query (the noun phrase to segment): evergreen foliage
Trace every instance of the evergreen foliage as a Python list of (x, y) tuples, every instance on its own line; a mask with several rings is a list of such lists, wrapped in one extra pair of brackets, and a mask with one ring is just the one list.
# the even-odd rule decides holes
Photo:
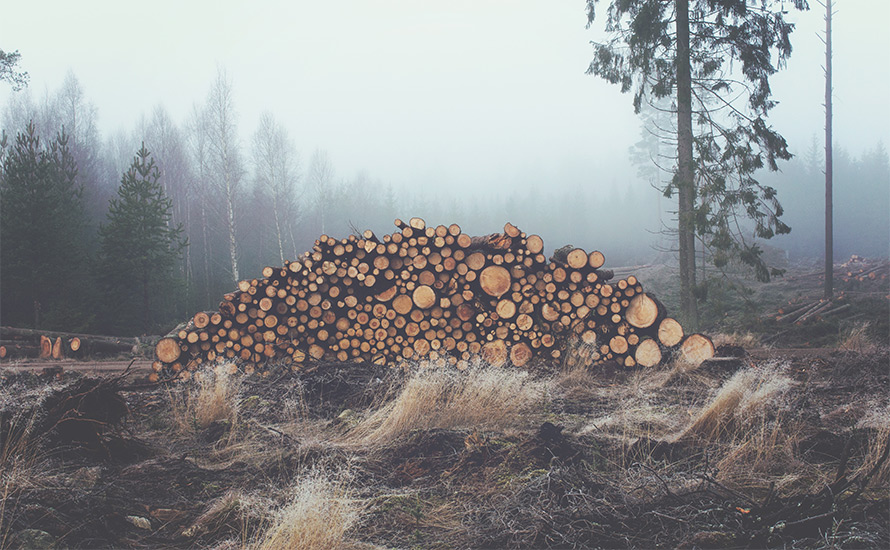
[(17, 91), (22, 89), (27, 86), (29, 79), (29, 74), (25, 71), (18, 70), (17, 67), (21, 59), (21, 55), (17, 50), (12, 52), (5, 52), (0, 48), (0, 81), (5, 81), (10, 83), (13, 90)]
[(3, 242), (0, 248), (2, 319), (3, 324), (72, 330), (89, 323), (83, 301), (88, 284), (84, 276), (86, 260), (82, 245), (86, 226), (81, 187), (76, 182), (77, 168), (68, 146), (68, 136), (62, 131), (47, 149), (42, 143), (32, 123), (22, 132), (18, 133), (14, 145), (4, 159), (0, 185), (0, 233)]
[[(790, 36), (795, 26), (785, 20), (785, 3), (802, 10), (808, 7), (805, 0), (751, 2), (747, 0), (612, 0), (606, 11), (607, 42), (594, 44), (594, 57), (588, 71), (633, 94), (633, 105), (636, 113), (666, 98), (674, 100), (669, 108), (677, 123), (676, 134), (662, 138), (677, 142), (676, 172), (674, 178), (662, 188), (665, 196), (679, 195), (679, 227), (681, 254), (681, 281), (686, 275), (692, 283), (686, 290), (694, 291), (694, 250), (696, 241), (705, 247), (713, 263), (720, 268), (734, 259), (752, 267), (758, 280), (770, 280), (771, 271), (762, 259), (757, 241), (791, 231), (781, 219), (783, 212), (774, 188), (761, 184), (754, 174), (763, 167), (778, 171), (778, 161), (791, 159), (785, 139), (767, 124), (767, 115), (777, 102), (771, 98), (769, 78), (781, 68), (791, 54)], [(593, 24), (597, 0), (587, 0), (588, 24)], [(682, 257), (684, 244), (692, 244), (692, 256)], [(684, 134), (684, 113), (687, 118), (690, 131)]]
[(106, 315), (109, 324), (107, 331), (129, 333), (136, 332), (149, 333), (153, 322), (166, 322), (173, 313), (177, 284), (174, 274), (176, 264), (187, 244), (181, 225), (171, 225), (173, 207), (172, 200), (166, 196), (159, 181), (160, 173), (144, 143), (137, 153), (128, 171), (124, 173), (116, 196), (110, 200), (107, 223), (99, 228), (101, 248), (99, 265), (99, 276), (107, 302)]

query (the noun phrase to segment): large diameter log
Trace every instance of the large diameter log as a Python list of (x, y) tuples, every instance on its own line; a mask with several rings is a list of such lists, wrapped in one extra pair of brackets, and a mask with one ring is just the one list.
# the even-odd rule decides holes
[(52, 348), (51, 355), (53, 359), (59, 360), (65, 358), (65, 350), (62, 338), (61, 337), (57, 337), (54, 342)]
[(647, 338), (639, 343), (635, 351), (634, 356), (637, 364), (644, 367), (652, 367), (660, 363), (662, 359), (662, 353), (660, 347), (656, 341), (650, 338)]
[(638, 328), (647, 328), (653, 325), (659, 316), (659, 308), (657, 302), (646, 293), (636, 295), (632, 298), (625, 312), (625, 320), (632, 326)]
[(673, 318), (667, 317), (662, 320), (659, 325), (657, 335), (659, 342), (666, 347), (673, 347), (677, 345), (682, 341), (684, 334), (681, 324)]
[(38, 357), (42, 359), (46, 358), (50, 358), (52, 356), (53, 344), (51, 339), (44, 335), (40, 335), (39, 346), (40, 351)]
[(1, 346), (0, 347), (0, 359), (27, 358), (36, 358), (40, 352), (40, 348), (35, 346), (24, 344), (6, 344)]
[(680, 346), (681, 355), (684, 360), (694, 365), (699, 365), (704, 361), (715, 356), (715, 348), (713, 343), (709, 337), (696, 333), (690, 335), (684, 339)]
[(498, 339), (485, 344), (482, 349), (482, 358), (488, 363), (494, 366), (501, 366), (505, 363), (508, 356), (506, 345), (503, 340)]
[(511, 285), (511, 276), (508, 270), (500, 266), (494, 265), (485, 268), (480, 274), (479, 281), (482, 290), (489, 295), (497, 298), (501, 296), (509, 290)]
[(419, 285), (414, 291), (412, 297), (413, 302), (419, 309), (427, 309), (436, 304), (436, 295), (434, 290), (430, 286), (424, 285)]
[(604, 265), (605, 261), (604, 255), (598, 250), (594, 250), (588, 254), (588, 266), (594, 269), (598, 269)]
[(166, 337), (159, 340), (155, 347), (155, 352), (158, 359), (165, 363), (175, 363), (179, 358), (182, 351), (178, 339), (171, 337)]
[(514, 344), (510, 350), (510, 361), (514, 366), (521, 367), (527, 364), (531, 359), (533, 354), (531, 348), (523, 342)]
[(526, 239), (526, 248), (530, 254), (538, 254), (542, 252), (544, 247), (543, 239), (537, 235), (529, 235)]

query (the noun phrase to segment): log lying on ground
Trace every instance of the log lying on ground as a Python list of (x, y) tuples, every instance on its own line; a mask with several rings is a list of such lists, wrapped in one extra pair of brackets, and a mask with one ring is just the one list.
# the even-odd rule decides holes
[[(0, 330), (0, 359), (8, 356), (41, 358), (48, 359), (78, 358), (103, 355), (135, 354), (139, 352), (140, 338), (131, 338), (49, 331), (2, 326)], [(20, 350), (36, 348), (36, 353), (21, 353)], [(19, 349), (15, 352), (11, 352), (15, 348)], [(2, 348), (6, 348), (5, 353)]]
[[(570, 246), (556, 250), (549, 263), (543, 253), (543, 240), (507, 222), (502, 233), (470, 237), (457, 224), (429, 226), (419, 217), (394, 222), (399, 231), (379, 237), (369, 230), (340, 240), (322, 234), (311, 251), (281, 267), (264, 267), (261, 277), (240, 281), (236, 290), (225, 295), (217, 310), (200, 312), (159, 340), (156, 346), (157, 375), (187, 377), (203, 363), (221, 359), (240, 360), (245, 372), (264, 372), (270, 359), (286, 359), (298, 370), (305, 361), (329, 358), (387, 363), (429, 357), (464, 366), (472, 356), (481, 355), (493, 363), (526, 366), (538, 359), (551, 362), (563, 356), (567, 342), (577, 339), (590, 349), (590, 361), (595, 364), (610, 361), (629, 367), (652, 367), (674, 354), (685, 339), (682, 328), (632, 274), (614, 281), (613, 272), (603, 269), (604, 255)], [(707, 355), (706, 344), (696, 350), (696, 359)]]

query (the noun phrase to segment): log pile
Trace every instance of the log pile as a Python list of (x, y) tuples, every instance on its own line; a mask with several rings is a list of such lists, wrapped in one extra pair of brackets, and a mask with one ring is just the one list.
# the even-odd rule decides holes
[(624, 367), (653, 367), (679, 351), (695, 362), (714, 354), (712, 341), (701, 335), (684, 336), (683, 329), (633, 275), (610, 283), (614, 275), (604, 268), (603, 253), (568, 246), (555, 251), (548, 263), (542, 239), (507, 222), (502, 233), (470, 237), (457, 225), (431, 227), (418, 217), (405, 222), (394, 220), (398, 230), (379, 239), (371, 230), (339, 240), (322, 234), (311, 251), (281, 267), (265, 267), (261, 278), (241, 281), (236, 291), (225, 295), (217, 311), (200, 312), (156, 343), (155, 375), (186, 378), (203, 363), (221, 359), (240, 360), (246, 373), (265, 372), (270, 359), (285, 359), (296, 371), (315, 359), (370, 361), (380, 365), (421, 358), (443, 358), (460, 367), (476, 354), (493, 364), (527, 365), (535, 359), (559, 360), (571, 336), (592, 347), (591, 362), (613, 361)]

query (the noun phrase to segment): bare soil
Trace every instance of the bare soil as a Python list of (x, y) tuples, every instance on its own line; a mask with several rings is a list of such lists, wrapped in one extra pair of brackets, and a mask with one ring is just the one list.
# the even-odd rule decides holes
[[(546, 406), (506, 433), (438, 429), (415, 431), (382, 448), (363, 448), (343, 443), (352, 422), (397, 391), (404, 373), (356, 364), (321, 365), (312, 373), (297, 375), (284, 371), (274, 378), (245, 377), (237, 395), (241, 413), (236, 424), (221, 422), (184, 432), (176, 428), (185, 389), (70, 373), (47, 377), (29, 373), (3, 373), (4, 499), (0, 537), (3, 547), (18, 547), (37, 529), (65, 548), (210, 548), (251, 539), (263, 525), (262, 514), (243, 509), (219, 512), (221, 502), (236, 493), (281, 504), (294, 480), (313, 467), (350, 470), (352, 495), (363, 502), (363, 518), (351, 538), (362, 544), (398, 548), (760, 548), (889, 547), (887, 481), (874, 481), (853, 497), (856, 485), (841, 494), (825, 493), (838, 476), (852, 479), (868, 453), (869, 433), (860, 426), (873, 407), (886, 407), (890, 386), (888, 349), (879, 347), (865, 353), (825, 349), (804, 351), (762, 350), (736, 354), (735, 367), (679, 372), (565, 373), (553, 382), (554, 392)], [(715, 457), (722, 452), (718, 441), (697, 443), (669, 437), (657, 425), (700, 408), (734, 370), (777, 365), (796, 383), (784, 406), (794, 414), (786, 429), (794, 431), (793, 461), (764, 473), (762, 483), (737, 483), (716, 471)], [(88, 428), (64, 422), (66, 401), (95, 393), (92, 409), (79, 405), (78, 416)], [(621, 430), (607, 428), (611, 420), (644, 402), (650, 416), (627, 420)], [(9, 448), (18, 420), (33, 419), (26, 446)]]

